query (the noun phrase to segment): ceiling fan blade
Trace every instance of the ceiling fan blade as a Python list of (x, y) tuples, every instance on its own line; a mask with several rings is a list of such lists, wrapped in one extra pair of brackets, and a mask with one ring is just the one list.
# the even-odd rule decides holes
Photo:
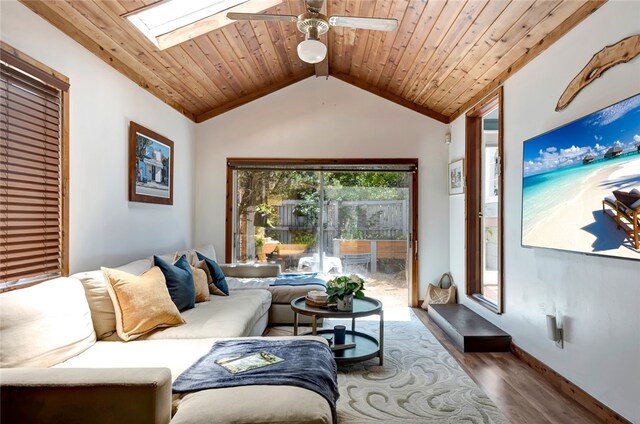
[(331, 26), (346, 27), (362, 29), (388, 31), (393, 31), (398, 27), (398, 22), (396, 19), (376, 18), (357, 17), (337, 16), (332, 16), (328, 19)]
[(299, 17), (291, 15), (279, 15), (263, 14), (245, 13), (241, 13), (231, 12), (227, 14), (227, 18), (233, 20), (248, 20), (271, 21), (276, 21), (297, 22)]

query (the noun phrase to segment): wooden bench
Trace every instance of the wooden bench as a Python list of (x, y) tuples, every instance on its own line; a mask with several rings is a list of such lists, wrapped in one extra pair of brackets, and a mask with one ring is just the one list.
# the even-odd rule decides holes
[(465, 306), (458, 304), (448, 304), (446, 305), (428, 305), (428, 316), (443, 330), (446, 335), (456, 346), (462, 352), (510, 352), (511, 336), (480, 316), (475, 313)]

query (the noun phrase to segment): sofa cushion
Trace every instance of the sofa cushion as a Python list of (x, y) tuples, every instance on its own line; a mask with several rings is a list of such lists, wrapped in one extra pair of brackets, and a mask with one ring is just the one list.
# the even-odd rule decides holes
[(267, 290), (246, 290), (232, 291), (230, 296), (212, 296), (209, 302), (195, 304), (195, 308), (183, 312), (182, 317), (187, 322), (185, 326), (162, 329), (141, 337), (146, 340), (169, 339), (186, 339), (219, 337), (240, 337), (250, 335), (252, 329), (264, 314), (268, 313), (271, 303), (271, 295)]
[[(94, 328), (98, 339), (103, 339), (110, 336), (116, 332), (116, 326), (115, 313), (112, 300), (107, 290), (105, 276), (101, 270), (78, 273), (71, 276), (77, 278), (82, 282), (91, 313)], [(152, 259), (148, 258), (126, 264), (115, 269), (136, 275), (140, 275), (151, 268), (153, 265)]]
[[(56, 365), (55, 368), (110, 368), (165, 367), (170, 369), (172, 382), (196, 361), (210, 351), (214, 342), (220, 339), (212, 338), (192, 339), (138, 340), (134, 342), (112, 341), (101, 341), (94, 344), (91, 348), (80, 354)], [(322, 341), (323, 337), (311, 336), (295, 336), (297, 340), (301, 339), (318, 340)], [(293, 336), (274, 337), (274, 340), (284, 339), (282, 340), (292, 339)]]
[[(238, 423), (275, 422), (331, 423), (331, 412), (328, 402), (320, 395), (306, 389), (290, 386), (246, 386), (231, 388), (213, 389), (178, 395), (174, 395), (174, 406), (176, 410), (171, 423), (191, 423), (234, 422)], [(99, 342), (82, 354), (56, 366), (61, 368), (128, 367), (169, 367), (173, 381), (186, 369), (211, 349), (215, 339), (199, 339), (177, 340), (137, 340), (133, 343), (113, 342)], [(322, 339), (314, 336), (297, 336), (296, 340), (306, 339), (315, 340)], [(278, 337), (273, 340), (289, 339), (293, 337)], [(247, 405), (259, 405), (259, 407), (247, 408)], [(223, 300), (229, 298), (216, 298)]]
[(198, 424), (221, 423), (248, 424), (285, 423), (332, 424), (332, 413), (328, 402), (320, 395), (312, 391), (300, 387), (283, 385), (253, 385), (247, 386), (205, 390), (193, 392), (183, 396), (174, 395), (174, 407), (176, 411), (170, 424)]
[(172, 262), (174, 263), (180, 259), (180, 257), (185, 256), (190, 265), (194, 266), (195, 265), (197, 261), (196, 254), (194, 250), (183, 250), (175, 252)]
[[(210, 290), (211, 294), (218, 294), (219, 291), (225, 295), (229, 295), (229, 289), (224, 274), (218, 265), (214, 260), (203, 255), (199, 252), (196, 252), (198, 260), (205, 262), (210, 272), (212, 278), (212, 282), (210, 285)], [(212, 284), (215, 287), (211, 287)]]
[(208, 266), (204, 260), (198, 260), (195, 265), (195, 267), (204, 271), (207, 279), (207, 283), (208, 285), (212, 283), (213, 279)]
[(102, 268), (107, 280), (107, 288), (113, 302), (116, 316), (116, 328), (118, 336), (125, 341), (135, 339), (158, 328), (180, 325), (185, 322), (170, 297), (162, 271), (157, 267), (153, 267), (142, 275), (138, 276), (114, 269)]
[(72, 357), (86, 350), (95, 343), (96, 338), (89, 309), (82, 284), (75, 278), (61, 277), (33, 286), (0, 294), (0, 333), (2, 337), (0, 345), (0, 367), (49, 367)]
[(226, 278), (232, 277), (241, 278), (272, 278), (280, 275), (280, 265), (276, 264), (265, 264), (261, 263), (257, 264), (231, 263), (233, 264), (221, 264), (220, 267)]
[(199, 358), (209, 351), (216, 340), (209, 338), (181, 340), (142, 340), (138, 339), (133, 342), (115, 341), (100, 341), (83, 353), (55, 366), (57, 368), (107, 368), (166, 367), (170, 369), (172, 381)]
[(157, 256), (154, 256), (154, 264), (159, 267), (165, 277), (168, 290), (172, 300), (181, 312), (182, 311), (195, 307), (195, 287), (191, 267), (185, 255), (172, 264)]

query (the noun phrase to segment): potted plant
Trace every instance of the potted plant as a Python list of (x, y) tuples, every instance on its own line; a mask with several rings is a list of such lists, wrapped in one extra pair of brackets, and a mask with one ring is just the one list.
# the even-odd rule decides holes
[(256, 257), (259, 261), (263, 261), (262, 255), (263, 257), (263, 247), (265, 243), (265, 239), (264, 237), (260, 235), (256, 235), (254, 242), (255, 246), (255, 253)]
[(305, 246), (305, 251), (311, 251), (317, 243), (316, 236), (315, 234), (307, 231), (293, 231), (292, 238), (292, 243), (297, 244), (301, 244)]
[(278, 215), (275, 209), (265, 203), (260, 203), (256, 208), (254, 216), (254, 223), (253, 223), (255, 227), (274, 228), (278, 221)]
[(311, 194), (304, 197), (302, 202), (296, 204), (293, 208), (293, 213), (296, 217), (298, 226), (311, 226), (315, 225), (319, 212), (319, 210), (317, 194)]
[(360, 298), (364, 297), (364, 280), (359, 276), (355, 274), (344, 275), (328, 281), (326, 291), (328, 295), (328, 301), (331, 303), (336, 301), (338, 311), (351, 311), (353, 308), (353, 296)]

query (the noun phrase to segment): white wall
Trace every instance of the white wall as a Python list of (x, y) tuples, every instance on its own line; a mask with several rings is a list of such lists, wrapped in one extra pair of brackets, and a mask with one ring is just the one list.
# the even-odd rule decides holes
[[(640, 92), (640, 59), (613, 68), (581, 92), (565, 111), (554, 112), (556, 102), (568, 84), (597, 51), (626, 37), (640, 32), (640, 3), (615, 1), (608, 3), (507, 81), (504, 90), (505, 190), (504, 194), (505, 314), (498, 316), (463, 297), (465, 304), (512, 335), (515, 343), (611, 408), (633, 422), (640, 422), (640, 262), (614, 259), (539, 249), (522, 248), (520, 244), (521, 217), (522, 145), (523, 141)], [(450, 247), (451, 267), (457, 280), (462, 282), (464, 274), (464, 196), (450, 198)], [(566, 334), (564, 349), (559, 349), (546, 338), (545, 315), (557, 313), (562, 317)], [(451, 161), (464, 156), (464, 118), (459, 118), (452, 125)]]
[[(194, 198), (193, 193), (194, 124), (125, 77), (21, 4), (14, 0), (2, 0), (0, 30), (2, 40), (70, 78), (70, 272), (93, 269), (101, 265), (113, 266), (155, 252), (181, 248), (192, 244)], [(167, 137), (175, 142), (174, 205), (168, 206), (128, 202), (128, 121), (134, 121)]]
[(424, 296), (427, 280), (432, 281), (448, 269), (448, 209), (446, 187), (447, 149), (443, 139), (447, 126), (417, 113), (335, 79), (310, 78), (196, 126), (196, 243), (213, 242), (221, 258), (224, 252), (225, 224), (226, 157), (326, 158), (419, 158), (419, 233), (420, 299)]

